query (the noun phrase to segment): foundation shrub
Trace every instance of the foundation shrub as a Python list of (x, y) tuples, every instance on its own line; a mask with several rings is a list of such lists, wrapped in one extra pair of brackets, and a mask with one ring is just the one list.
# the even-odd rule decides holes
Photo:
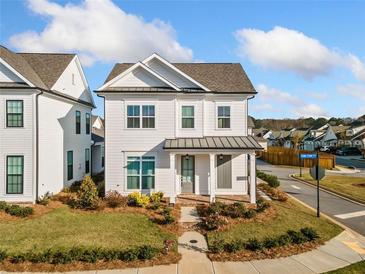
[(163, 224), (170, 224), (174, 222), (175, 220), (175, 219), (172, 213), (172, 208), (170, 207), (165, 207), (162, 213), (163, 219)]
[(203, 225), (206, 230), (215, 230), (224, 225), (228, 223), (227, 222), (226, 218), (217, 214), (213, 215), (211, 215), (207, 217), (204, 218)]
[(140, 192), (134, 192), (128, 195), (128, 205), (133, 206), (143, 207), (144, 208), (148, 206), (150, 202), (150, 198), (147, 195), (139, 193)]
[(48, 190), (46, 193), (38, 198), (36, 202), (38, 203), (36, 204), (44, 205), (44, 206), (48, 205), (50, 200), (51, 200), (52, 196), (50, 192)]
[(33, 208), (29, 207), (24, 207), (17, 205), (9, 205), (5, 208), (5, 212), (10, 215), (23, 218), (28, 217), (28, 216), (33, 214), (34, 211)]
[(111, 208), (124, 207), (127, 205), (127, 197), (123, 196), (119, 193), (116, 191), (109, 191), (106, 195), (104, 199), (105, 202), (107, 206)]
[(160, 203), (162, 200), (164, 195), (163, 192), (155, 192), (150, 195), (150, 199), (151, 203)]
[(256, 212), (259, 213), (264, 212), (266, 209), (270, 207), (270, 203), (261, 198), (259, 198), (256, 203)]

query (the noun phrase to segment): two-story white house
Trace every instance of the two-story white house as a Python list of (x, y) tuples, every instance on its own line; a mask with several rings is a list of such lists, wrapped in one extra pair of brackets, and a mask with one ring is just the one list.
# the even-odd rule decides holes
[(4, 47), (0, 47), (0, 200), (12, 202), (34, 202), (39, 197), (47, 192), (56, 193), (76, 180), (81, 180), (84, 175), (90, 173), (91, 167), (91, 112), (94, 105), (93, 99), (78, 58), (75, 54), (15, 53)]
[(155, 53), (144, 60), (133, 64), (129, 63), (116, 64), (107, 78), (104, 85), (98, 89), (97, 94), (105, 99), (105, 173), (106, 191), (115, 190), (125, 195), (135, 191), (146, 192), (163, 191), (173, 204), (178, 195), (185, 193), (210, 196), (210, 200), (214, 202), (216, 195), (235, 195), (250, 194), (250, 202), (256, 203), (256, 164), (255, 151), (262, 149), (252, 136), (248, 136), (248, 101), (257, 93), (240, 64), (228, 63), (170, 63)]

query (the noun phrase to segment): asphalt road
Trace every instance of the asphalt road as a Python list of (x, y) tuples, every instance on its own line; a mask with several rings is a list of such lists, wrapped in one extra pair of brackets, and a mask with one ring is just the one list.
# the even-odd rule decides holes
[[(320, 211), (328, 215), (359, 233), (365, 236), (365, 206), (354, 203), (323, 191), (320, 191)], [(278, 176), (281, 183), (280, 188), (301, 201), (314, 208), (317, 208), (316, 199), (316, 188), (290, 178), (289, 175), (295, 173), (299, 173), (299, 169), (297, 168), (274, 166), (259, 160), (257, 160), (257, 168), (264, 172)], [(341, 218), (335, 215), (348, 214), (352, 214)], [(356, 215), (362, 215), (360, 216), (354, 216)]]
[(361, 157), (357, 156), (336, 156), (336, 164), (346, 166), (350, 166), (355, 167), (358, 169), (365, 171), (365, 159), (361, 159)]

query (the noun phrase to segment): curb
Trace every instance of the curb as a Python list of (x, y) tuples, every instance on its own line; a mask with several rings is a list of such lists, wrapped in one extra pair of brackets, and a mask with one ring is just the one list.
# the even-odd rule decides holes
[[(345, 196), (339, 194), (327, 189), (328, 188), (322, 188), (324, 187), (320, 186), (320, 189), (325, 192), (348, 201), (361, 206), (365, 206), (365, 203), (360, 202), (349, 198)], [(288, 176), (292, 179), (305, 184), (314, 188), (317, 186), (310, 183), (303, 179), (300, 179), (293, 176), (296, 174), (291, 174)]]
[[(365, 236), (364, 236), (357, 232), (353, 230), (347, 226), (342, 223), (341, 223), (328, 215), (322, 212), (320, 212), (320, 217), (323, 217), (329, 220), (339, 226), (345, 230), (349, 232), (358, 238), (363, 239), (361, 240), (365, 241)], [(301, 201), (295, 197), (290, 194), (287, 193), (288, 196), (292, 199), (309, 209), (315, 213), (316, 213), (317, 210), (316, 209)]]

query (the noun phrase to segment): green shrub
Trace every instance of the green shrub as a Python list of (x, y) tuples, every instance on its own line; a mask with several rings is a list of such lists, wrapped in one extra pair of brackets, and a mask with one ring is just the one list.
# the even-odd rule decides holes
[(101, 198), (105, 197), (105, 181), (101, 181), (96, 184), (98, 192), (98, 196)]
[(250, 219), (256, 216), (256, 211), (253, 209), (249, 209), (245, 211), (243, 217), (247, 219)]
[(290, 239), (289, 235), (285, 234), (284, 235), (280, 235), (278, 238), (278, 242), (279, 246), (285, 246), (290, 244), (291, 242), (291, 237)]
[(21, 263), (25, 261), (26, 261), (26, 256), (23, 254), (18, 254), (20, 255), (16, 255), (10, 256), (10, 262), (13, 263)]
[(48, 205), (50, 200), (52, 196), (50, 192), (48, 190), (46, 193), (38, 198), (36, 202), (38, 203), (36, 204), (44, 205), (44, 206)]
[(109, 191), (106, 195), (104, 199), (108, 207), (115, 208), (123, 206), (123, 207), (127, 205), (127, 197), (121, 195), (119, 192), (115, 191)]
[(138, 259), (142, 260), (146, 260), (151, 259), (156, 255), (157, 251), (156, 249), (150, 246), (145, 245), (141, 247), (140, 247), (138, 251)]
[(10, 215), (24, 218), (30, 216), (28, 215), (32, 215), (34, 211), (33, 208), (29, 207), (24, 207), (17, 205), (10, 205), (6, 207), (5, 212)]
[(170, 207), (165, 207), (162, 213), (163, 217), (164, 217), (163, 222), (165, 224), (170, 224), (174, 222), (175, 220), (174, 216), (172, 214), (172, 208)]
[(79, 191), (78, 190), (77, 195), (79, 202), (79, 204), (80, 208), (87, 209), (96, 209), (99, 201), (98, 192), (95, 184), (90, 176), (85, 176), (81, 184)]
[(236, 252), (244, 248), (245, 246), (246, 245), (242, 242), (238, 240), (235, 240), (230, 243), (226, 243), (224, 246), (224, 250), (227, 252), (232, 253)]
[(307, 241), (306, 237), (299, 231), (300, 232), (292, 230), (289, 230), (288, 229), (287, 234), (290, 238), (291, 242), (295, 244), (299, 244), (303, 243)]
[(213, 215), (220, 215), (225, 210), (226, 206), (226, 205), (220, 202), (213, 202), (215, 203), (211, 203), (206, 209), (206, 216)]
[(312, 241), (313, 241), (319, 238), (319, 236), (317, 232), (312, 228), (308, 227), (304, 227), (306, 228), (302, 228), (300, 231), (306, 238), (307, 240)]
[(0, 211), (5, 211), (8, 206), (8, 204), (4, 201), (0, 201)]
[(128, 195), (128, 205), (133, 206), (137, 206), (142, 207), (144, 208), (148, 206), (150, 202), (150, 198), (147, 195), (139, 193), (140, 192), (134, 192)]
[(257, 177), (267, 182), (270, 187), (276, 188), (280, 186), (280, 181), (279, 181), (277, 176), (267, 174), (261, 171), (257, 171)]
[(256, 212), (260, 213), (264, 211), (268, 208), (270, 207), (270, 203), (261, 198), (260, 197), (257, 201), (256, 206)]
[(164, 195), (163, 192), (155, 192), (151, 194), (150, 197), (150, 201), (153, 203), (160, 203), (162, 200)]
[(263, 247), (267, 248), (268, 249), (272, 248), (277, 247), (280, 245), (279, 242), (279, 237), (276, 238), (272, 237), (268, 237), (264, 239), (263, 243)]
[(250, 238), (252, 239), (249, 239), (245, 246), (246, 249), (253, 251), (262, 250), (263, 248), (263, 244), (255, 238)]
[(236, 203), (226, 206), (225, 207), (222, 212), (222, 215), (228, 216), (232, 218), (235, 218), (244, 217), (246, 210), (246, 209), (243, 203), (236, 202)]
[(68, 187), (69, 189), (69, 191), (74, 192), (78, 192), (80, 189), (82, 182), (83, 181), (75, 181)]
[(124, 261), (133, 261), (138, 259), (139, 252), (137, 252), (139, 251), (135, 249), (131, 249), (121, 253), (121, 255), (120, 259)]
[(215, 230), (219, 228), (221, 226), (227, 224), (227, 220), (224, 217), (217, 214), (213, 215), (211, 215), (207, 217), (204, 218), (203, 225), (204, 226), (206, 230)]
[(7, 252), (4, 250), (0, 250), (0, 262), (4, 261), (7, 257)]
[(211, 246), (209, 246), (210, 251), (214, 252), (212, 253), (216, 253), (223, 252), (224, 251), (225, 243), (226, 242), (222, 239), (216, 239), (218, 240), (214, 240)]

